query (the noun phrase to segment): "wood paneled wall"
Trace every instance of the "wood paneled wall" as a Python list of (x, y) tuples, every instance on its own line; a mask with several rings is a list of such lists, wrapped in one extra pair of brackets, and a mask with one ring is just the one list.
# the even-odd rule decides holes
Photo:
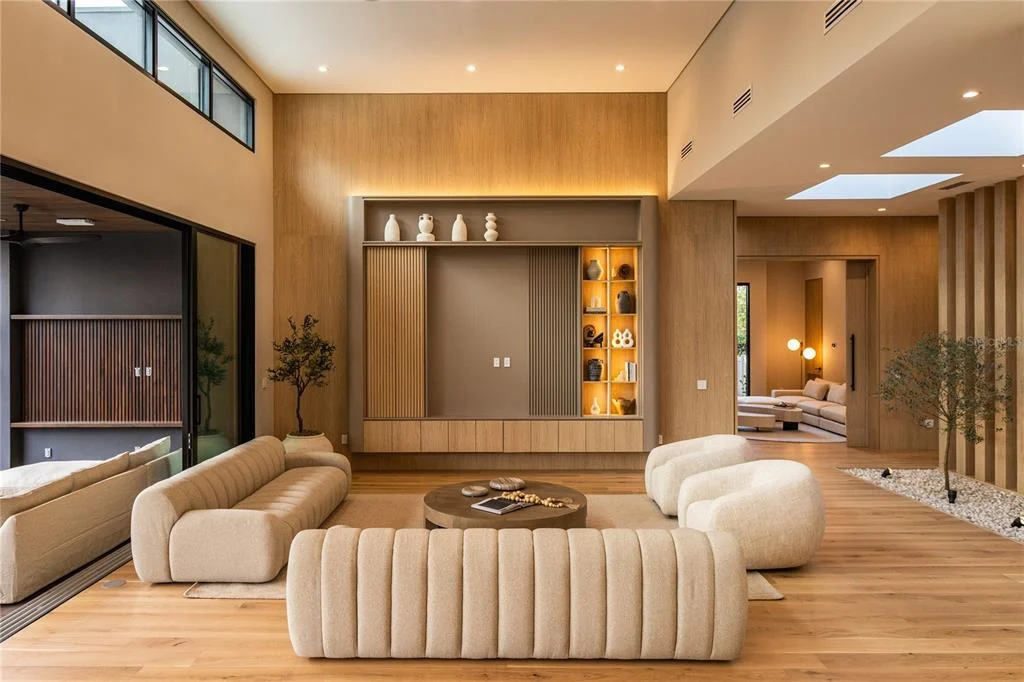
[(366, 251), (365, 284), (366, 308), (366, 413), (369, 418), (413, 418), (426, 416), (426, 370), (425, 357), (426, 339), (426, 249), (422, 247), (391, 248), (385, 247), (368, 247)]
[[(735, 220), (734, 203), (730, 201), (681, 201), (668, 203), (662, 210), (659, 235), (659, 271), (660, 313), (658, 318), (661, 425), (662, 434), (665, 442), (715, 433), (733, 433), (735, 429), (736, 360), (735, 349)], [(707, 390), (696, 389), (699, 378), (708, 380)]]
[[(346, 204), (347, 196), (572, 195), (666, 195), (666, 105), (664, 93), (633, 94), (278, 95), (274, 100), (275, 338), (284, 335), (286, 317), (313, 313), (321, 319), (321, 331), (338, 344), (338, 369), (325, 389), (311, 389), (304, 416), (311, 427), (323, 429), (338, 448), (347, 422), (346, 332)], [(275, 431), (282, 436), (291, 426), (292, 394), (286, 387), (275, 387)], [(664, 310), (693, 305), (695, 287), (705, 285), (695, 279), (689, 288), (665, 290), (659, 305)], [(663, 414), (687, 415), (690, 391), (676, 393), (671, 386), (662, 395)], [(673, 250), (677, 258), (692, 261), (705, 245), (688, 241)], [(717, 313), (716, 324), (729, 324), (733, 303)], [(676, 329), (676, 335), (703, 333), (703, 329)]]
[[(35, 423), (100, 422), (136, 423), (180, 423), (180, 360), (181, 320), (172, 318), (134, 319), (20, 319), (15, 324), (22, 327), (24, 355), (22, 383), (22, 413), (18, 421)], [(141, 376), (135, 377), (134, 368), (140, 368)], [(146, 367), (152, 368), (151, 376), (146, 376)]]
[[(923, 333), (936, 330), (939, 311), (938, 280), (939, 230), (935, 217), (852, 217), (848, 218), (760, 217), (742, 217), (737, 220), (736, 253), (737, 257), (877, 259), (879, 361), (878, 372), (883, 371), (887, 348), (900, 348), (911, 344)], [(905, 416), (881, 411), (877, 416), (879, 424), (879, 447), (884, 450), (930, 450), (936, 447), (937, 431), (920, 428)]]
[(530, 414), (536, 416), (575, 416), (580, 414), (579, 383), (580, 376), (579, 349), (581, 344), (578, 326), (578, 250), (571, 247), (531, 247), (529, 251), (529, 345), (530, 351), (529, 370)]
[[(975, 190), (940, 202), (939, 215), (940, 262), (938, 292), (941, 303), (939, 329), (959, 337), (976, 336), (995, 338), (1015, 337), (1024, 338), (1024, 315), (1021, 311), (1024, 274), (1022, 251), (1024, 240), (1024, 210), (1021, 197), (1024, 181), (1024, 177)], [(1001, 417), (984, 425), (984, 440), (976, 444), (969, 443), (961, 436), (956, 437), (956, 468), (958, 472), (1005, 487), (1024, 491), (1024, 445), (1019, 420), (1024, 419), (1021, 370), (1024, 350), (1019, 349), (1007, 358), (1005, 375), (1015, 381), (1017, 400), (1009, 409), (1012, 420), (1005, 423)], [(975, 377), (976, 381), (994, 381), (991, 377)], [(940, 463), (944, 453), (943, 446), (939, 451)]]

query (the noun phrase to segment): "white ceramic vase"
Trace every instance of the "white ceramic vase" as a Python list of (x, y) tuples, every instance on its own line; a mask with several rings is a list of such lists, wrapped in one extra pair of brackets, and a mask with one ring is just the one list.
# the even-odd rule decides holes
[(306, 436), (300, 436), (289, 433), (283, 441), (283, 445), (286, 453), (309, 452), (334, 452), (332, 443), (326, 437), (322, 432), (317, 434)]
[(489, 242), (497, 241), (499, 235), (497, 229), (496, 217), (494, 213), (488, 213), (485, 219), (485, 228), (484, 239)]
[(590, 407), (590, 413), (593, 415), (597, 415), (601, 413), (601, 409), (596, 396), (595, 396), (592, 403)]
[(452, 226), (452, 242), (464, 242), (468, 240), (468, 234), (467, 227), (462, 214), (458, 214)]
[(384, 234), (384, 242), (396, 242), (401, 241), (400, 228), (395, 214), (391, 214), (385, 225)]
[(417, 236), (417, 241), (435, 241), (435, 236), (432, 234), (433, 230), (433, 219), (431, 215), (427, 214), (423, 214), (419, 217), (418, 224), (419, 233)]

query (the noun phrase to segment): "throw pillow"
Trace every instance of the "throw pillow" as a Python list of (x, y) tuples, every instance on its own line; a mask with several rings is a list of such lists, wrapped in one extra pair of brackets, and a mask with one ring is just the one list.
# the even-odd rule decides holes
[(845, 382), (841, 384), (831, 384), (827, 394), (826, 400), (841, 405), (846, 405), (847, 385)]
[(77, 472), (72, 475), (73, 485), (73, 491), (79, 490), (95, 483), (125, 472), (129, 470), (129, 453), (122, 453), (116, 456), (100, 462), (93, 466)]
[(830, 383), (819, 379), (814, 379), (807, 382), (803, 390), (803, 395), (814, 400), (823, 400), (826, 396), (828, 392)]
[(135, 468), (168, 454), (170, 450), (171, 441), (169, 436), (165, 436), (152, 442), (137, 448), (133, 451), (129, 453), (130, 463), (130, 468)]

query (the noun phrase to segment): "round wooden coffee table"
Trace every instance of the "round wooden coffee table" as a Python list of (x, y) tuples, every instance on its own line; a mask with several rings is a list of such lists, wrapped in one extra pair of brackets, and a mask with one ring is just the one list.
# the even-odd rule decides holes
[(571, 499), (577, 507), (553, 508), (537, 505), (500, 515), (473, 509), (471, 505), (488, 498), (500, 495), (500, 491), (491, 491), (487, 496), (472, 498), (461, 495), (462, 488), (469, 485), (488, 487), (489, 479), (463, 482), (438, 488), (426, 494), (423, 499), (425, 521), (428, 528), (565, 528), (586, 528), (587, 508), (587, 498), (580, 492), (568, 487), (537, 481), (526, 481), (525, 492), (535, 494), (542, 498), (558, 498)]

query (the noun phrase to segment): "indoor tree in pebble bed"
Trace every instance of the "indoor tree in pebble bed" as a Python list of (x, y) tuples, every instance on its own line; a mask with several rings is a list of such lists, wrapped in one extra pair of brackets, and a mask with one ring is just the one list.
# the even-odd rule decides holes
[(301, 436), (316, 435), (318, 431), (305, 431), (301, 412), (302, 398), (307, 388), (311, 386), (323, 387), (327, 382), (327, 374), (334, 369), (334, 359), (335, 345), (325, 339), (316, 332), (316, 326), (320, 321), (308, 313), (300, 326), (296, 324), (293, 318), (289, 317), (290, 334), (280, 342), (275, 341), (273, 347), (278, 356), (278, 365), (268, 370), (268, 376), (272, 381), (289, 383), (296, 388), (296, 404), (295, 415), (297, 422), (297, 431), (294, 435)]
[(1001, 430), (995, 419), (1002, 414), (1006, 421), (1012, 419), (1005, 408), (1013, 399), (1013, 386), (1006, 376), (1005, 360), (1008, 350), (1016, 346), (1015, 339), (957, 338), (944, 333), (932, 333), (922, 336), (913, 346), (897, 351), (887, 364), (880, 387), (880, 396), (890, 411), (905, 410), (922, 426), (931, 419), (946, 435), (945, 453), (941, 461), (947, 495), (950, 503), (956, 500), (956, 491), (950, 489), (949, 472), (955, 453), (955, 435), (960, 432), (968, 443), (977, 443), (983, 441), (986, 423), (996, 430)]

